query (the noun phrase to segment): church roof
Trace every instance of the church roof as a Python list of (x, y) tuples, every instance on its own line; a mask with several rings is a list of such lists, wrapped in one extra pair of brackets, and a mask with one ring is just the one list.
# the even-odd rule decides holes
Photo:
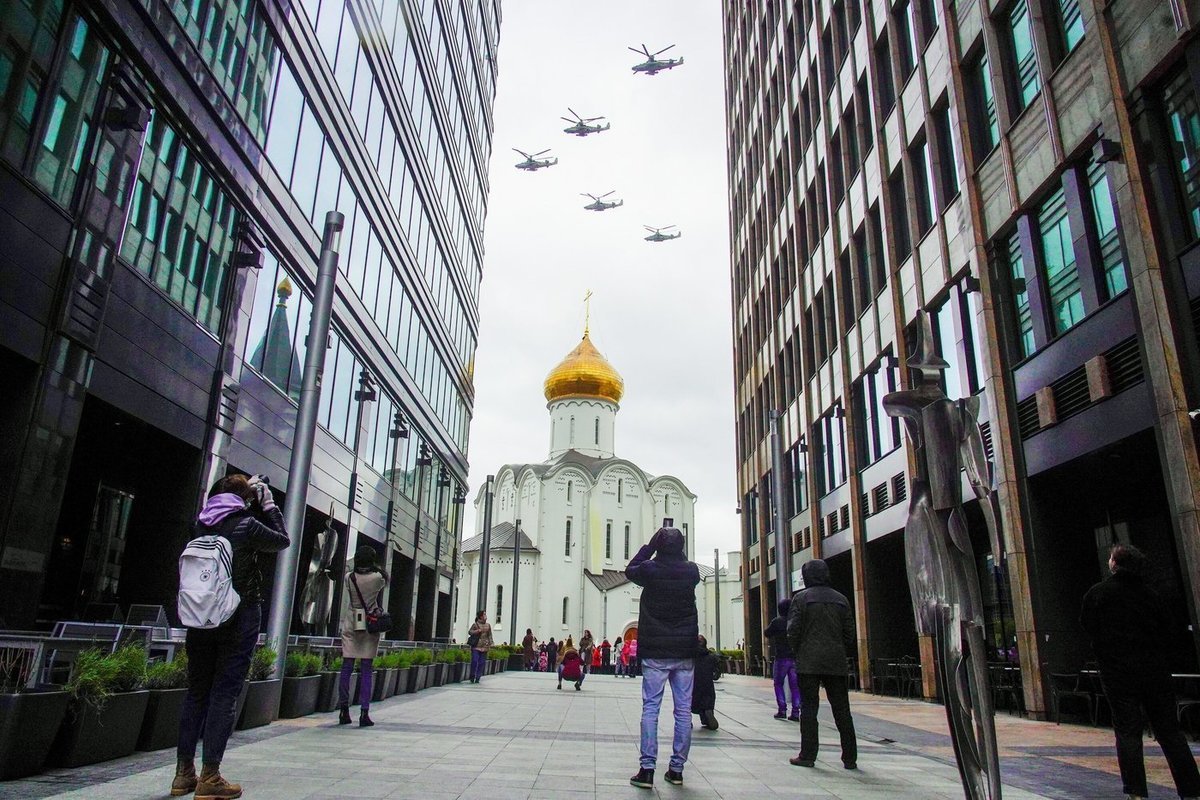
[(548, 375), (544, 384), (544, 395), (549, 403), (571, 398), (596, 398), (618, 404), (624, 394), (624, 382), (620, 375), (591, 342), (589, 332), (585, 329), (581, 342)]
[(600, 575), (596, 575), (585, 569), (584, 572), (587, 577), (599, 591), (607, 591), (629, 582), (624, 572), (620, 571), (604, 569)]
[[(502, 522), (492, 527), (490, 551), (513, 550), (513, 535), (515, 531), (514, 524), (507, 522)], [(479, 534), (464, 541), (461, 549), (462, 553), (479, 551), (482, 549), (483, 535)], [(520, 545), (522, 551), (540, 552), (523, 530), (521, 534)]]
[(518, 476), (523, 470), (528, 469), (540, 478), (549, 472), (567, 466), (575, 466), (590, 474), (595, 480), (605, 468), (615, 464), (621, 464), (638, 474), (648, 483), (654, 480), (655, 476), (647, 473), (631, 461), (617, 457), (602, 457), (590, 456), (570, 448), (551, 461), (535, 464), (507, 464), (503, 467), (510, 469)]

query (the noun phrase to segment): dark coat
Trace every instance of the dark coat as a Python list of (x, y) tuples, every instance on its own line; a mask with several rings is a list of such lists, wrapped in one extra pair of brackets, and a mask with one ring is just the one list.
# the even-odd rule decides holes
[(634, 583), (644, 588), (640, 600), (637, 658), (644, 659), (693, 658), (699, 633), (695, 588), (700, 580), (697, 565), (686, 558), (683, 534), (675, 528), (662, 528), (654, 535), (648, 544), (642, 547), (626, 567), (625, 574)]
[(1166, 610), (1157, 594), (1149, 587), (1140, 575), (1119, 569), (1108, 578), (1092, 587), (1084, 596), (1080, 623), (1090, 637), (1105, 686), (1135, 688), (1151, 680), (1168, 681), (1169, 669), (1163, 644), (1168, 638)]
[(193, 536), (217, 535), (225, 537), (230, 543), (232, 550), (232, 586), (244, 603), (261, 603), (263, 599), (261, 589), (262, 579), (257, 557), (258, 552), (275, 553), (284, 549), (291, 543), (285, 528), (282, 512), (274, 506), (267, 510), (249, 508), (229, 514), (213, 525), (207, 525), (197, 520), (193, 527)]
[(788, 618), (788, 640), (796, 659), (797, 672), (803, 674), (845, 675), (847, 670), (847, 657), (855, 642), (855, 629), (848, 599), (829, 585), (829, 568), (823, 560), (814, 559), (801, 566), (805, 588), (793, 595)]
[(719, 675), (720, 671), (719, 660), (716, 654), (705, 648), (698, 648), (695, 656), (694, 679), (692, 698), (692, 713), (698, 713), (715, 709), (715, 680)]
[(793, 652), (788, 642), (787, 630), (788, 618), (791, 602), (791, 598), (786, 598), (778, 603), (779, 614), (773, 618), (762, 634), (769, 639), (769, 652), (772, 659), (794, 659)]

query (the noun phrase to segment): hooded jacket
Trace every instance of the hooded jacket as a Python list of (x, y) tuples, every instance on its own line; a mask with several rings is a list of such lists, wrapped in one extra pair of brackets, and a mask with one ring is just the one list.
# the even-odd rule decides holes
[(696, 645), (694, 656), (695, 660), (693, 689), (692, 696), (692, 713), (698, 713), (715, 709), (715, 680), (720, 673), (719, 661), (717, 655), (705, 647)]
[(797, 672), (803, 674), (845, 675), (847, 670), (847, 657), (855, 645), (855, 627), (847, 598), (829, 585), (829, 568), (825, 561), (816, 558), (802, 565), (801, 572), (805, 587), (793, 595), (788, 617), (787, 638), (796, 659)]
[(786, 598), (778, 602), (778, 615), (773, 618), (762, 634), (769, 639), (770, 656), (774, 659), (794, 659), (793, 651), (788, 642), (787, 628), (788, 624), (788, 615), (791, 604), (791, 598)]
[(1163, 644), (1168, 640), (1167, 623), (1168, 615), (1158, 595), (1151, 589), (1142, 576), (1123, 569), (1119, 569), (1105, 580), (1095, 585), (1084, 595), (1080, 624), (1090, 636), (1102, 679), (1106, 686), (1132, 689), (1153, 680), (1168, 681), (1169, 671)]
[(644, 589), (640, 599), (637, 658), (642, 659), (693, 659), (699, 631), (694, 589), (700, 580), (697, 564), (686, 560), (684, 535), (676, 528), (661, 528), (627, 565), (625, 573), (630, 580)]
[(232, 568), (232, 583), (243, 603), (261, 603), (263, 599), (261, 591), (261, 575), (257, 558), (259, 552), (274, 553), (284, 549), (291, 543), (285, 527), (282, 513), (276, 505), (266, 510), (248, 506), (242, 498), (233, 493), (222, 493), (209, 498), (193, 526), (193, 536), (217, 535), (225, 537), (229, 541), (233, 551)]

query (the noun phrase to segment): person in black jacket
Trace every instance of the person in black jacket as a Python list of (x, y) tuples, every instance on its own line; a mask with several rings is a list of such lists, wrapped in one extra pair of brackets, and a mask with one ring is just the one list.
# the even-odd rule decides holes
[(1110, 577), (1088, 590), (1082, 603), (1081, 624), (1091, 637), (1105, 693), (1111, 708), (1119, 768), (1125, 791), (1130, 798), (1146, 798), (1147, 784), (1143, 754), (1143, 711), (1167, 760), (1180, 798), (1192, 800), (1200, 796), (1200, 773), (1176, 718), (1176, 702), (1163, 646), (1168, 637), (1167, 616), (1159, 598), (1142, 577), (1145, 556), (1134, 546), (1118, 544), (1111, 549), (1109, 561)]
[(817, 719), (820, 686), (824, 685), (841, 741), (842, 759), (845, 769), (856, 769), (857, 743), (849, 703), (846, 675), (847, 653), (854, 647), (855, 631), (848, 599), (829, 585), (829, 569), (825, 561), (813, 558), (800, 568), (805, 588), (793, 595), (788, 618), (788, 641), (796, 659), (801, 695), (801, 748), (798, 756), (789, 760), (794, 766), (813, 767), (819, 747)]
[[(177, 752), (177, 771), (169, 794), (179, 796), (194, 792), (198, 800), (241, 797), (241, 787), (222, 778), (219, 768), (227, 742), (233, 728), (236, 702), (245, 681), (261, 623), (262, 581), (257, 558), (258, 552), (275, 553), (290, 545), (281, 511), (276, 507), (269, 486), (260, 479), (234, 473), (215, 482), (209, 493), (209, 497), (194, 526), (194, 536), (217, 535), (225, 537), (232, 547), (232, 586), (241, 599), (232, 617), (216, 629), (187, 629), (188, 690), (183, 703)], [(200, 737), (204, 739), (203, 768), (198, 778), (193, 762)]]
[(626, 566), (625, 575), (643, 589), (640, 600), (637, 656), (643, 677), (640, 743), (640, 770), (630, 779), (631, 785), (652, 789), (658, 749), (657, 734), (659, 712), (666, 683), (670, 682), (674, 708), (673, 752), (665, 779), (675, 785), (683, 785), (682, 771), (690, 749), (691, 733), (691, 703), (694, 679), (694, 659), (699, 631), (694, 589), (700, 580), (697, 564), (687, 560), (684, 535), (677, 529), (663, 526)]
[[(778, 602), (778, 615), (770, 622), (763, 635), (768, 638), (770, 654), (773, 662), (773, 677), (777, 708), (775, 719), (796, 721), (800, 720), (800, 692), (794, 656), (788, 641), (787, 631), (788, 615), (791, 604), (791, 598), (786, 598)], [(785, 692), (785, 682), (787, 683), (791, 697), (791, 716), (787, 717), (787, 706)]]
[(694, 661), (694, 683), (692, 697), (692, 712), (699, 715), (703, 726), (710, 730), (717, 730), (719, 725), (715, 715), (715, 681), (721, 676), (718, 656), (708, 648), (706, 638), (701, 634), (698, 638), (698, 645)]

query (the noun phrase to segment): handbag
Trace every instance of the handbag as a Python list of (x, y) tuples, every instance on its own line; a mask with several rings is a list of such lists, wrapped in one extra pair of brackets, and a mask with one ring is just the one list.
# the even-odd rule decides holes
[(380, 634), (390, 632), (393, 626), (392, 618), (389, 613), (379, 608), (369, 611), (357, 582), (355, 574), (351, 573), (351, 582), (360, 600), (365, 616), (367, 633)]
[(480, 633), (475, 633), (469, 635), (467, 639), (467, 644), (468, 648), (473, 649), (477, 646), (480, 639)]

